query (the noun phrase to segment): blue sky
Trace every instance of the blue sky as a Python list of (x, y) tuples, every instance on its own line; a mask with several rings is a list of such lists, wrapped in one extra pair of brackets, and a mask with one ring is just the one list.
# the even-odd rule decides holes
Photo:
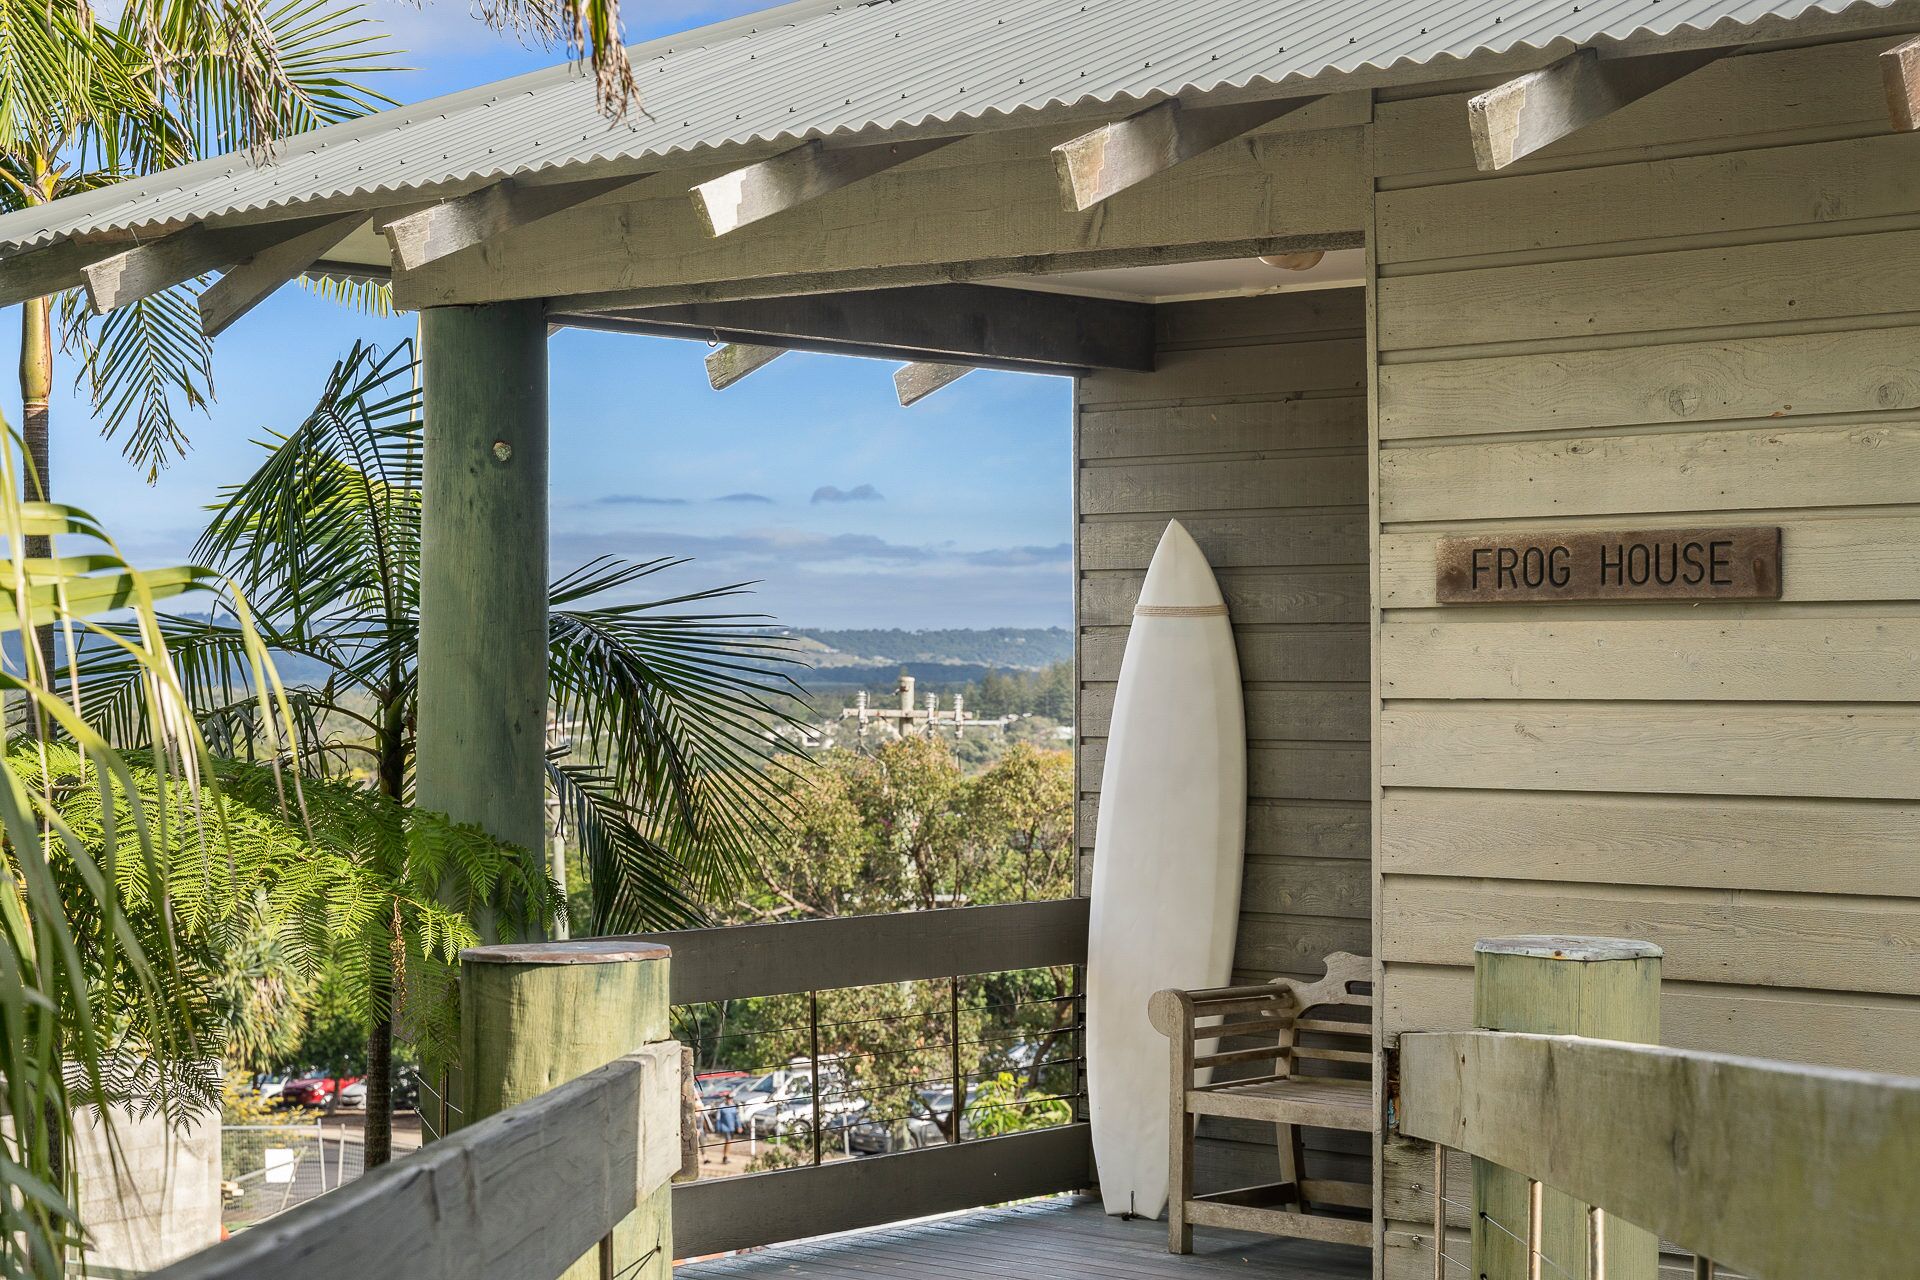
[[(663, 583), (676, 591), (757, 578), (750, 606), (795, 626), (1065, 626), (1071, 619), (1069, 381), (980, 370), (905, 411), (896, 406), (889, 363), (792, 353), (720, 394), (707, 388), (700, 343), (567, 331), (552, 339), (552, 549), (556, 572), (596, 555), (695, 557)], [(136, 561), (153, 564), (182, 560), (217, 490), (252, 470), (264, 431), (296, 425), (317, 394), (330, 366), (359, 337), (384, 345), (413, 335), (411, 316), (376, 322), (289, 287), (236, 324), (217, 344), (217, 400), (209, 414), (187, 417), (193, 450), (151, 486), (97, 433), (84, 400), (72, 394), (72, 362), (56, 365), (54, 493), (103, 517)], [(369, 0), (414, 70), (382, 77), (383, 92), (408, 102), (550, 64), (557, 56), (494, 35), (461, 4)], [(629, 39), (678, 30), (762, 5), (628, 1)], [(18, 339), (17, 309), (0, 312), (4, 367), (11, 372)], [(17, 423), (18, 387), (6, 376), (0, 400)]]

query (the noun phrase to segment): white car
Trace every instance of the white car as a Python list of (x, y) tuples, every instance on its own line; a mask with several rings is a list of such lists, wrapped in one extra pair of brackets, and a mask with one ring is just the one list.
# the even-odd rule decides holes
[(365, 1108), (367, 1099), (367, 1084), (364, 1077), (341, 1088), (335, 1100), (337, 1106), (347, 1108)]

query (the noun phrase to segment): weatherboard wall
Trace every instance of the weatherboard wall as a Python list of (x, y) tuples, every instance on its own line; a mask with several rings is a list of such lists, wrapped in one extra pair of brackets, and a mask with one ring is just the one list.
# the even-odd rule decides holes
[[(1369, 814), (1365, 301), (1361, 289), (1347, 289), (1161, 306), (1158, 367), (1152, 374), (1094, 373), (1079, 380), (1075, 429), (1081, 889), (1089, 887), (1105, 739), (1131, 613), (1154, 549), (1169, 519), (1180, 518), (1206, 552), (1229, 603), (1244, 681), (1249, 744), (1247, 851), (1235, 977), (1320, 976), (1322, 957), (1334, 950), (1368, 953)], [(1202, 1190), (1273, 1178), (1276, 1156), (1271, 1127), (1207, 1121), (1200, 1155)], [(1315, 1134), (1310, 1166), (1364, 1179), (1365, 1144), (1351, 1135)]]
[[(1630, 936), (1666, 947), (1662, 1038), (1670, 1044), (1848, 1067), (1920, 1074), (1920, 366), (1920, 137), (1890, 134), (1876, 57), (1895, 37), (1725, 59), (1496, 177), (1474, 171), (1463, 92), (1377, 103), (1374, 297), (1378, 649), (1377, 931), (1384, 1033), (1469, 1025), (1475, 938), (1537, 931)], [(1749, 524), (1783, 529), (1784, 596), (1779, 602), (1437, 606), (1433, 548), (1443, 535)], [(1432, 1275), (1430, 1156), (1388, 1141), (1382, 1159), (1387, 1277)]]

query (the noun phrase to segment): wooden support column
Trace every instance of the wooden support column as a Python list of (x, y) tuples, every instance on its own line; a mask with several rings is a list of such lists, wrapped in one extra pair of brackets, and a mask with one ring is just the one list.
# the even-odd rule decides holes
[[(1588, 1037), (1653, 1044), (1659, 1043), (1659, 1004), (1662, 950), (1653, 944), (1623, 939), (1528, 936), (1478, 941), (1475, 947), (1474, 1023), (1479, 1029)], [(1529, 1200), (1526, 1176), (1476, 1159), (1473, 1164), (1472, 1274), (1492, 1280), (1522, 1280), (1530, 1274), (1526, 1246)], [(1542, 1254), (1576, 1276), (1587, 1249), (1587, 1206), (1549, 1187), (1542, 1203)], [(1608, 1220), (1605, 1233), (1607, 1280), (1659, 1280), (1658, 1238), (1625, 1222)]]
[[(461, 1022), (464, 1126), (498, 1113), (654, 1043), (669, 1041), (669, 948), (632, 940), (597, 939), (574, 942), (480, 947), (462, 953)], [(638, 1280), (667, 1280), (672, 1260), (671, 1185), (660, 1185), (612, 1232), (612, 1274)], [(639, 1154), (646, 1184), (662, 1182), (665, 1172), (681, 1168), (680, 1089), (659, 1092), (663, 1105), (643, 1115)], [(580, 1149), (560, 1153), (553, 1168), (593, 1167), (634, 1158), (631, 1151), (595, 1150), (590, 1141)], [(603, 1274), (600, 1257), (589, 1253), (565, 1271), (561, 1280), (590, 1280)], [(678, 1049), (661, 1059), (677, 1070), (681, 1060)], [(538, 1233), (542, 1224), (528, 1221), (524, 1230)]]
[(420, 600), (419, 720), (415, 795), (420, 806), (481, 827), (540, 858), (544, 831), (544, 755), (547, 696), (548, 393), (546, 320), (541, 302), (427, 309), (420, 314), (425, 423)]

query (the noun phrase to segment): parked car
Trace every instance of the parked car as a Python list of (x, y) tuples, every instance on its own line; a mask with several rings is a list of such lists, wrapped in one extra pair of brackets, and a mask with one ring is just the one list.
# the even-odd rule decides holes
[[(852, 1124), (845, 1141), (848, 1149), (861, 1154), (883, 1154), (940, 1145), (947, 1141), (947, 1118), (952, 1106), (952, 1089), (920, 1090), (910, 1098), (907, 1117), (892, 1120), (862, 1119)], [(973, 1136), (974, 1126), (971, 1108), (979, 1090), (977, 1084), (968, 1090), (969, 1109), (961, 1114), (961, 1133), (963, 1139)]]
[[(390, 1106), (392, 1111), (418, 1110), (419, 1080), (410, 1068), (402, 1068), (393, 1074), (390, 1086)], [(339, 1089), (336, 1102), (338, 1107), (360, 1109), (366, 1106), (367, 1080), (363, 1077), (350, 1080)]]
[(279, 1097), (287, 1083), (295, 1078), (295, 1074), (290, 1072), (257, 1073), (252, 1079), (252, 1088), (257, 1097), (264, 1101), (270, 1101)]
[[(775, 1135), (811, 1138), (816, 1108), (810, 1081), (804, 1081), (785, 1099), (754, 1114), (752, 1131), (757, 1138)], [(819, 1100), (818, 1110), (823, 1132), (830, 1130), (835, 1119), (860, 1113), (867, 1108), (867, 1101), (837, 1084), (823, 1072), (826, 1088)]]
[(332, 1101), (339, 1090), (359, 1080), (358, 1076), (338, 1077), (318, 1073), (287, 1082), (277, 1099), (280, 1105), (289, 1106), (324, 1107)]
[(337, 1106), (344, 1108), (362, 1109), (366, 1106), (367, 1094), (367, 1082), (363, 1077), (343, 1085), (338, 1089), (335, 1101)]
[[(765, 1138), (776, 1132), (773, 1112), (795, 1099), (807, 1098), (810, 1111), (813, 1080), (811, 1066), (806, 1059), (797, 1059), (787, 1067), (768, 1072), (733, 1091), (742, 1132)], [(822, 1061), (821, 1078), (824, 1089), (831, 1090), (841, 1089), (845, 1076), (838, 1066)]]

